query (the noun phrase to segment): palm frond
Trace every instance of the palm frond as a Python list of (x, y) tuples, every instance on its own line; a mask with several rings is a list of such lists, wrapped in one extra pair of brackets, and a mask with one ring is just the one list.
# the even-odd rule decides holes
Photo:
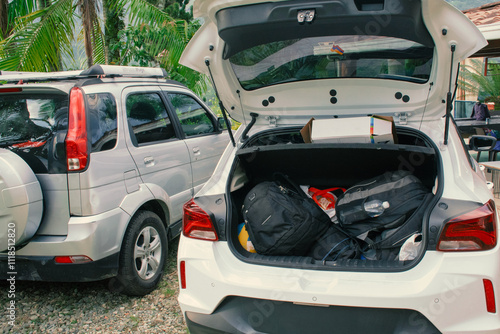
[(16, 23), (16, 18), (25, 16), (37, 10), (37, 0), (13, 0), (8, 3), (7, 24), (7, 33), (9, 33), (14, 27)]
[(162, 11), (148, 2), (144, 0), (114, 0), (117, 2), (114, 4), (115, 8), (127, 8), (127, 10), (130, 14), (129, 17), (131, 25), (135, 25), (143, 23), (149, 24), (153, 26), (157, 26), (162, 24), (166, 22), (171, 22), (175, 20), (168, 15), (168, 14)]
[(9, 70), (38, 71), (47, 71), (60, 69), (60, 63), (61, 53), (64, 52), (71, 55), (71, 40), (74, 25), (73, 16), (66, 14), (72, 11), (72, 0), (60, 0), (55, 2), (50, 6), (45, 9), (39, 10), (16, 20), (15, 33), (1, 43), (5, 57), (0, 60), (0, 69)]
[(93, 25), (92, 42), (93, 47), (92, 51), (92, 55), (94, 64), (107, 64), (108, 62), (106, 58), (105, 49), (105, 42), (104, 35), (102, 31), (101, 27), (98, 21)]

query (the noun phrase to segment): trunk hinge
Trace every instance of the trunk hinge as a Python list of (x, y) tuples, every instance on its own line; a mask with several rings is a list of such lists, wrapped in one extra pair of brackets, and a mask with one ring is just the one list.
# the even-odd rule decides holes
[(405, 112), (401, 112), (403, 113), (396, 113), (395, 116), (398, 117), (398, 123), (401, 125), (407, 125), (408, 119), (411, 115), (412, 114), (408, 114)]
[(268, 120), (270, 126), (273, 127), (277, 127), (277, 120), (281, 117), (277, 116), (266, 116), (265, 119)]

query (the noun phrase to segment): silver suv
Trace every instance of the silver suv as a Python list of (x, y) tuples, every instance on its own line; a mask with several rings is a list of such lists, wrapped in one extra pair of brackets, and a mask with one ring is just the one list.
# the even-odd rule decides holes
[(114, 281), (123, 293), (141, 296), (152, 291), (160, 281), (167, 256), (169, 240), (178, 236), (181, 230), (182, 206), (210, 177), (228, 141), (228, 133), (222, 129), (222, 123), (196, 95), (181, 84), (164, 79), (166, 73), (163, 69), (96, 65), (87, 70), (47, 73), (9, 73), (0, 75), (0, 134), (0, 274), (2, 280), (14, 272), (18, 280), (71, 281), (91, 281), (115, 277)]

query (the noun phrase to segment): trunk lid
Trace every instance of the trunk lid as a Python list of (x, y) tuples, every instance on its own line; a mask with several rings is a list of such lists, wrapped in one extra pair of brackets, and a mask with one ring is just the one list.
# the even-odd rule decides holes
[(309, 118), (350, 117), (373, 114), (408, 117), (412, 120), (424, 121), (437, 119), (445, 115), (447, 94), (451, 83), (454, 89), (459, 62), (488, 44), (481, 33), (467, 17), (454, 7), (441, 0), (423, 0), (403, 2), (390, 0), (274, 1), (237, 0), (233, 1), (206, 0), (194, 2), (194, 16), (203, 18), (204, 24), (189, 43), (181, 59), (181, 63), (203, 73), (209, 74), (208, 63), (221, 99), (232, 117), (244, 123), (251, 121), (250, 113), (258, 113), (256, 123), (285, 124), (304, 124)]

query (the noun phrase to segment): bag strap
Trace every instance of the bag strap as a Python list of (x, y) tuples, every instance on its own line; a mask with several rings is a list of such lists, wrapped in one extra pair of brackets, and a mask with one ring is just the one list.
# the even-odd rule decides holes
[[(355, 254), (355, 258), (358, 258), (362, 252), (362, 248), (361, 244), (362, 240), (352, 236), (349, 234), (336, 224), (332, 224), (333, 227), (342, 233), (347, 237), (332, 247), (327, 254), (322, 258), (323, 265), (325, 265), (327, 260), (326, 259), (339, 245), (344, 244), (346, 245), (338, 252), (338, 254), (335, 259), (339, 256), (345, 251), (354, 248)], [(351, 243), (347, 242), (351, 240)]]
[[(280, 172), (277, 172), (273, 173), (273, 179), (279, 184), (284, 187), (290, 186), (288, 187), (292, 189), (300, 196), (304, 198), (309, 198), (305, 193), (300, 187), (298, 184), (293, 181), (286, 175)], [(281, 181), (285, 181), (284, 183)]]

